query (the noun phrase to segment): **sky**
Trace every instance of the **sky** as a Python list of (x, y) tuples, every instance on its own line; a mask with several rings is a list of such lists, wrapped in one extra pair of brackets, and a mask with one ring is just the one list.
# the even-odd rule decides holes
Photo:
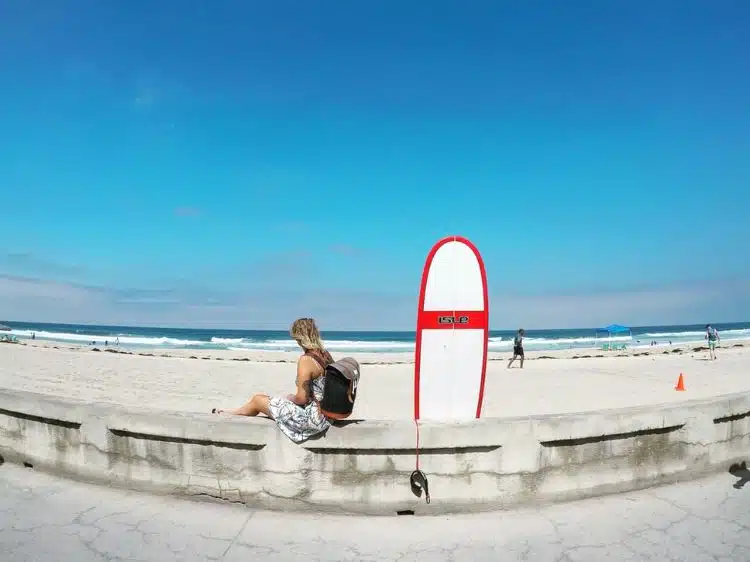
[(286, 328), (295, 316), (314, 315), (324, 329), (414, 329), (420, 276), (429, 248), (444, 235), (467, 236), (480, 250), (487, 269), (492, 329), (590, 327), (614, 322), (634, 325), (750, 321), (750, 189), (750, 4), (741, 0), (579, 1), (290, 1), (4, 0), (0, 5), (0, 315), (1, 320), (241, 328)]

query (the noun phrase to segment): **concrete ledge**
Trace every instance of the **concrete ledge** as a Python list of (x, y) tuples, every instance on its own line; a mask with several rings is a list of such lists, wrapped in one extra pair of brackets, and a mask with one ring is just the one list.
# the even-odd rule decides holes
[(750, 395), (744, 393), (660, 406), (563, 415), (481, 420), (463, 423), (420, 423), (420, 464), (429, 481), (431, 504), (411, 494), (408, 478), (415, 467), (416, 434), (414, 421), (351, 421), (299, 446), (290, 441), (269, 420), (155, 412), (0, 389), (0, 454), (9, 462), (23, 463), (69, 477), (168, 494), (207, 496), (273, 509), (296, 510), (327, 510), (391, 515), (404, 509), (423, 514), (499, 509), (523, 503), (556, 501), (624, 491), (697, 477), (721, 469), (750, 455)]

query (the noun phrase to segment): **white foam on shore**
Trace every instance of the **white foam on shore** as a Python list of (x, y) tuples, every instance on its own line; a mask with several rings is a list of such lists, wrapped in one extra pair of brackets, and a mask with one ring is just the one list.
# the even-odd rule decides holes
[[(121, 334), (99, 335), (94, 334), (23, 330), (11, 330), (10, 333), (20, 338), (29, 339), (34, 335), (39, 340), (76, 343), (83, 345), (113, 345), (117, 340), (122, 347), (205, 349), (227, 349), (235, 351), (292, 351), (297, 349), (297, 344), (291, 338), (279, 339), (226, 338), (212, 337), (210, 341), (164, 337)], [(554, 351), (559, 350), (596, 348), (608, 343), (624, 344), (631, 348), (645, 348), (672, 345), (698, 345), (704, 342), (702, 330), (679, 332), (656, 332), (624, 336), (604, 337), (589, 336), (565, 338), (549, 338), (528, 336), (524, 338), (524, 348), (529, 351)], [(412, 352), (415, 347), (414, 341), (394, 340), (334, 340), (326, 340), (326, 345), (331, 351), (346, 352), (381, 352), (385, 353)], [(488, 350), (492, 352), (504, 352), (513, 348), (513, 337), (491, 336), (488, 341)], [(732, 329), (720, 332), (721, 339), (727, 341), (750, 338), (750, 329)]]
[[(342, 340), (326, 340), (325, 344), (328, 349), (345, 351), (347, 350), (370, 351), (406, 351), (414, 349), (414, 342), (388, 341), (364, 341)], [(217, 343), (223, 343), (228, 345), (228, 349), (235, 350), (294, 350), (298, 349), (297, 343), (293, 339), (285, 340), (268, 340), (264, 341), (236, 340), (225, 340), (222, 342), (214, 341), (221, 338), (212, 338), (212, 342)]]
[(148, 346), (165, 346), (174, 347), (197, 346), (205, 344), (206, 342), (195, 340), (186, 340), (164, 337), (145, 337), (122, 335), (110, 335), (106, 336), (100, 335), (57, 332), (36, 331), (28, 330), (11, 330), (11, 334), (16, 335), (17, 337), (31, 339), (33, 334), (37, 339), (44, 340), (73, 342), (85, 344), (93, 342), (102, 344), (106, 341), (113, 344), (118, 340), (121, 345)]

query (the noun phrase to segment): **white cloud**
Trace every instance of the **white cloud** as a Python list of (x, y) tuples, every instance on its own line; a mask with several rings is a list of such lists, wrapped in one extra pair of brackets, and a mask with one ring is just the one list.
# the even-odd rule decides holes
[(175, 215), (182, 217), (197, 217), (201, 215), (201, 210), (196, 207), (185, 206), (175, 207), (174, 211)]
[(136, 108), (146, 109), (154, 106), (160, 101), (160, 89), (152, 85), (140, 85), (136, 90), (133, 100), (133, 103)]
[(711, 295), (710, 291), (703, 291), (686, 288), (664, 288), (647, 291), (629, 292), (617, 292), (588, 295), (549, 295), (514, 297), (502, 295), (495, 297), (491, 303), (493, 323), (509, 327), (542, 328), (576, 328), (602, 326), (614, 323), (629, 325), (659, 325), (700, 321), (700, 315)]
[(39, 257), (30, 252), (12, 252), (10, 253), (0, 254), (0, 270), (17, 272), (22, 272), (21, 275), (26, 274), (42, 277), (51, 277), (58, 276), (77, 275), (86, 273), (86, 268), (78, 265), (69, 265), (60, 263)]
[[(283, 288), (260, 288), (244, 293), (220, 294), (210, 291), (170, 289), (156, 290), (101, 288), (35, 279), (0, 275), (0, 319), (52, 322), (208, 327), (286, 329), (295, 316), (310, 315), (316, 317), (323, 329), (392, 329), (413, 330), (416, 322), (416, 287), (412, 294), (386, 294), (375, 291), (294, 291)], [(673, 324), (748, 320), (750, 316), (750, 282), (725, 282), (681, 287), (663, 287), (637, 291), (604, 293), (588, 295), (493, 295), (490, 300), (491, 326), (496, 329), (590, 327), (616, 322), (631, 325)]]
[(89, 289), (76, 286), (72, 284), (18, 277), (0, 275), (0, 302), (4, 303), (4, 308), (14, 308), (10, 305), (15, 302), (41, 300), (46, 300), (74, 302), (88, 302), (95, 298), (95, 292)]

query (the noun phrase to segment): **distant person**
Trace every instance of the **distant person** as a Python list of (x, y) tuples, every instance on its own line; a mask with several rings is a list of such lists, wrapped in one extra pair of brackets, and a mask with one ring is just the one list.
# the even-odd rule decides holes
[(313, 318), (301, 318), (294, 321), (289, 333), (303, 351), (297, 362), (296, 392), (285, 397), (272, 397), (263, 393), (254, 394), (242, 407), (234, 409), (213, 409), (212, 413), (224, 413), (245, 416), (257, 416), (262, 413), (275, 421), (281, 431), (294, 442), (301, 442), (328, 429), (330, 422), (321, 412), (318, 403), (322, 399), (324, 386), (324, 375), (326, 367), (333, 362), (332, 356), (325, 348)]
[(513, 356), (508, 364), (508, 368), (511, 368), (512, 363), (514, 362), (517, 357), (520, 357), (520, 368), (523, 368), (524, 359), (523, 338), (525, 333), (524, 329), (519, 329), (514, 339)]
[(720, 343), (720, 337), (718, 331), (709, 324), (705, 326), (706, 332), (705, 338), (708, 342), (709, 352), (709, 356), (711, 360), (717, 359), (716, 350), (716, 346), (719, 341)]

